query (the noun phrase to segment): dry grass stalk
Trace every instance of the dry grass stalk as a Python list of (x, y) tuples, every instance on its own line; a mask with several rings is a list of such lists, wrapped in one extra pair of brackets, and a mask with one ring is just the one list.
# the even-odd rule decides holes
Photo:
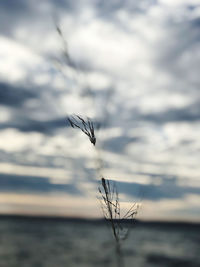
[(95, 146), (96, 142), (96, 139), (94, 131), (94, 125), (92, 121), (88, 118), (85, 120), (81, 117), (79, 115), (75, 115), (75, 116), (68, 117), (68, 120), (71, 126), (71, 127), (76, 128), (74, 127), (78, 128), (88, 136), (91, 143)]
[[(124, 227), (124, 222), (130, 219), (134, 219), (134, 218), (137, 213), (139, 206), (137, 203), (134, 203), (127, 212), (122, 216), (121, 211), (119, 197), (116, 185), (114, 182), (104, 178), (101, 178), (101, 183), (98, 189), (100, 194), (100, 198), (103, 214), (106, 220), (108, 220), (111, 224), (112, 231), (115, 241), (116, 248), (117, 262), (118, 267), (122, 267), (124, 266), (122, 253), (121, 248), (121, 241), (127, 238), (128, 234), (128, 229)], [(93, 122), (88, 118), (86, 120), (79, 116), (75, 115), (68, 118), (68, 120), (72, 128), (78, 128), (88, 136), (91, 143), (95, 146), (96, 140)]]
[(101, 184), (99, 187), (99, 191), (101, 198), (100, 198), (102, 210), (105, 218), (107, 220), (111, 223), (111, 226), (113, 234), (115, 241), (116, 247), (117, 263), (119, 267), (120, 267), (124, 266), (123, 257), (121, 249), (121, 241), (127, 238), (128, 234), (128, 229), (123, 227), (125, 226), (123, 224), (126, 220), (130, 219), (134, 219), (134, 217), (137, 213), (138, 209), (138, 207), (137, 203), (134, 203), (126, 213), (122, 216), (117, 188), (115, 183), (104, 178), (101, 179)]
[(99, 187), (99, 191), (101, 198), (100, 200), (103, 213), (105, 218), (110, 221), (112, 227), (112, 231), (116, 242), (120, 242), (120, 240), (125, 240), (128, 234), (128, 230), (124, 228), (123, 223), (127, 221), (129, 219), (134, 219), (135, 215), (137, 214), (138, 208), (138, 204), (134, 203), (127, 212), (123, 215), (122, 216), (121, 211), (119, 197), (116, 185), (114, 182), (107, 180), (109, 179), (102, 178), (101, 180), (101, 184)]
[(75, 63), (70, 56), (68, 48), (68, 44), (60, 27), (58, 23), (55, 22), (55, 24), (56, 30), (61, 40), (63, 47), (63, 57), (65, 61), (66, 65), (70, 66), (71, 67), (77, 71), (78, 70), (76, 65)]

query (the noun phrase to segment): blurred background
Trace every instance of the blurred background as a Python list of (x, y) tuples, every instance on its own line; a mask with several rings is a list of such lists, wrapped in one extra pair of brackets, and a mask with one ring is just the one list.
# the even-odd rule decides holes
[[(143, 203), (136, 218), (146, 221), (184, 222), (189, 224), (154, 224), (143, 223), (138, 230), (134, 230), (126, 244), (126, 252), (130, 267), (134, 258), (137, 266), (199, 266), (199, 228), (192, 224), (200, 222), (200, 167), (199, 163), (200, 149), (200, 95), (199, 91), (200, 79), (199, 73), (200, 61), (200, 4), (198, 0), (158, 0), (124, 1), (84, 0), (80, 1), (62, 0), (35, 1), (31, 0), (0, 0), (0, 184), (0, 230), (3, 234), (0, 239), (2, 266), (66, 266), (95, 266), (111, 266), (110, 250), (112, 237), (106, 234), (110, 230), (101, 224), (97, 231), (96, 221), (62, 220), (63, 217), (90, 219), (103, 218), (98, 199), (98, 179), (96, 171), (96, 152), (86, 136), (77, 129), (72, 129), (67, 120), (68, 115), (79, 114), (85, 118), (89, 117), (101, 128), (96, 130), (98, 150), (103, 164), (102, 172), (105, 178), (116, 181), (122, 207), (127, 208), (135, 201)], [(102, 256), (98, 254), (102, 247), (110, 248)], [(41, 218), (41, 216), (62, 217), (56, 220)], [(93, 238), (97, 239), (96, 247), (90, 248)], [(95, 255), (96, 261), (91, 260), (88, 255)], [(79, 256), (72, 256), (74, 251), (79, 251)], [(38, 242), (41, 247), (37, 253)], [(54, 255), (54, 260), (49, 256)]]

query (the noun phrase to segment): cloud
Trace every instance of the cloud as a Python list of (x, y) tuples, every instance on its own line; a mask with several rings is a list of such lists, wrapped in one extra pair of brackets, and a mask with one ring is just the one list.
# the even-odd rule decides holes
[(168, 178), (164, 177), (162, 178), (158, 177), (158, 181), (160, 181), (160, 184), (149, 184), (143, 185), (135, 183), (119, 182), (116, 183), (120, 193), (134, 197), (148, 200), (159, 201), (163, 199), (184, 199), (187, 195), (191, 194), (199, 196), (200, 192), (200, 187), (184, 186), (179, 186), (176, 178)]
[[(26, 80), (30, 74), (31, 70), (32, 72), (34, 68), (37, 64), (37, 69), (42, 63), (42, 58), (29, 47), (28, 47), (24, 44), (21, 43), (16, 40), (13, 40), (7, 37), (0, 35), (0, 56), (2, 60), (0, 62), (1, 71), (0, 76), (1, 81), (2, 81), (14, 84), (21, 81), (21, 82)], [(45, 65), (44, 62), (43, 65)]]
[[(23, 86), (8, 84), (10, 83), (0, 82), (0, 106), (5, 107), (9, 110), (9, 116), (6, 117), (4, 121), (3, 117), (1, 122), (0, 129), (10, 129), (8, 128), (16, 129), (22, 132), (38, 132), (47, 134), (51, 134), (60, 128), (68, 127), (67, 114), (61, 117), (57, 117), (52, 119), (52, 115), (55, 116), (55, 114), (49, 114), (49, 108), (50, 104), (44, 100), (48, 98), (49, 102), (51, 102), (52, 97), (55, 99), (54, 93), (50, 90), (48, 91), (44, 88), (41, 93), (40, 88), (35, 87), (30, 89)], [(6, 116), (6, 111), (4, 115)], [(44, 116), (44, 119), (41, 117)]]
[[(10, 128), (16, 129), (22, 132), (38, 132), (48, 134), (50, 134), (60, 128), (68, 127), (67, 116), (59, 118), (41, 120), (41, 115), (36, 119), (32, 118), (35, 110), (36, 112), (40, 105), (42, 114), (42, 107), (45, 111), (46, 116), (49, 116), (48, 112), (43, 104), (43, 98), (41, 93), (37, 88), (33, 88), (33, 90), (28, 89), (30, 88), (16, 87), (15, 85), (11, 85), (7, 83), (2, 83), (1, 81), (0, 86), (0, 105), (7, 107), (9, 107), (10, 111), (10, 115), (8, 119), (3, 120), (0, 126), (1, 130), (5, 129)], [(37, 106), (30, 108), (28, 106), (31, 101)]]
[(21, 0), (17, 1), (11, 0), (5, 1), (7, 0), (2, 0), (0, 3), (0, 22), (1, 20), (0, 27), (0, 31), (4, 33), (5, 34), (9, 34), (15, 27), (12, 26), (14, 25), (16, 26), (21, 18), (23, 18), (24, 14), (30, 13), (30, 9), (27, 1)]
[(95, 6), (99, 15), (104, 18), (110, 19), (114, 17), (111, 17), (116, 14), (118, 11), (123, 10), (130, 13), (131, 14), (137, 14), (144, 13), (149, 8), (153, 5), (156, 5), (157, 1), (155, 0), (145, 0), (140, 2), (136, 1), (132, 1), (126, 0), (122, 2), (120, 1), (104, 1), (98, 0), (97, 2), (96, 0)]
[(126, 148), (130, 143), (139, 142), (141, 141), (139, 137), (127, 137), (129, 136), (121, 135), (123, 136), (108, 138), (103, 144), (103, 146), (104, 150), (108, 150), (113, 152), (116, 153), (122, 153), (124, 152)]
[(28, 118), (17, 118), (17, 119), (14, 123), (13, 121), (11, 122), (1, 123), (0, 128), (1, 129), (11, 128), (16, 129), (22, 132), (37, 132), (49, 135), (61, 128), (69, 127), (66, 117), (62, 117), (64, 118), (60, 118), (52, 120), (43, 121), (35, 120)]
[(28, 89), (26, 90), (19, 87), (20, 88), (17, 88), (14, 86), (7, 84), (9, 83), (4, 83), (0, 82), (0, 104), (3, 105), (11, 107), (9, 108), (16, 107), (21, 107), (24, 103), (26, 101), (30, 99), (34, 99), (38, 97), (36, 93), (36, 92), (28, 90)]
[(192, 104), (194, 105), (187, 106), (183, 108), (178, 108), (168, 109), (167, 111), (158, 113), (150, 113), (146, 115), (140, 117), (140, 119), (142, 119), (146, 121), (155, 123), (160, 124), (164, 124), (170, 122), (192, 122), (199, 121), (200, 119), (200, 109), (198, 101)]
[[(74, 1), (57, 0), (43, 1), (40, 4), (36, 5), (34, 0), (27, 1), (25, 0), (18, 0), (17, 2), (14, 0), (2, 0), (0, 3), (0, 31), (6, 35), (10, 36), (14, 36), (16, 28), (21, 27), (26, 23), (30, 28), (33, 20), (38, 27), (38, 21), (42, 21), (44, 22), (42, 26), (46, 26), (45, 19), (49, 22), (49, 18), (53, 22), (53, 15), (57, 13), (63, 12), (67, 13), (68, 12), (72, 12), (76, 5), (74, 5)], [(34, 25), (33, 26), (34, 29)]]
[(50, 183), (50, 180), (46, 177), (47, 178), (36, 176), (38, 177), (30, 176), (26, 176), (20, 175), (20, 176), (12, 174), (0, 174), (0, 191), (3, 192), (19, 192), (24, 193), (22, 192), (37, 193), (43, 193), (60, 192), (75, 195), (82, 195), (82, 192), (77, 188), (75, 184), (62, 184)]
[[(125, 194), (127, 198), (137, 196), (139, 188), (145, 192), (145, 198), (152, 201), (171, 200), (178, 198), (182, 201), (187, 194), (198, 194), (200, 190), (189, 183), (178, 184), (181, 179), (196, 180), (200, 172), (198, 160), (199, 156), (199, 118), (200, 114), (199, 101), (199, 28), (198, 7), (195, 1), (148, 1), (71, 1), (57, 0), (43, 1), (37, 6), (33, 0), (4, 1), (0, 2), (0, 55), (1, 59), (0, 92), (0, 107), (2, 115), (0, 141), (2, 162), (13, 164), (13, 171), (20, 164), (30, 168), (34, 166), (45, 166), (64, 169), (66, 163), (73, 181), (82, 179), (93, 180), (94, 172), (94, 154), (88, 145), (87, 138), (81, 133), (68, 127), (65, 115), (74, 113), (97, 118), (105, 122), (98, 136), (105, 165), (105, 173), (109, 179), (118, 179), (119, 191)], [(56, 34), (53, 18), (55, 12), (58, 17), (66, 39), (70, 56), (83, 72), (78, 71), (71, 66), (62, 66), (60, 73), (55, 62), (61, 54), (62, 46), (61, 41)], [(17, 173), (7, 173), (9, 180), (25, 190), (31, 189), (26, 180), (26, 173), (22, 178), (13, 176)], [(38, 178), (45, 193), (62, 190), (59, 186), (52, 186), (51, 181)], [(29, 181), (36, 193), (38, 189), (32, 176)], [(158, 180), (157, 175), (163, 177), (157, 186), (152, 180)], [(176, 180), (164, 178), (167, 174), (178, 178)], [(142, 176), (143, 185), (138, 185)], [(123, 177), (128, 183), (122, 183)]]

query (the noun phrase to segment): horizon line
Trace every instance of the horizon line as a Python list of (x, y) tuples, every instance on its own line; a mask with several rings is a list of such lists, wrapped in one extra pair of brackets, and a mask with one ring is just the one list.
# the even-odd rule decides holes
[[(109, 221), (102, 217), (95, 217), (97, 218), (91, 217), (85, 217), (57, 215), (50, 215), (30, 214), (8, 214), (0, 213), (0, 219), (17, 219), (38, 220), (49, 220), (60, 221), (87, 222), (96, 222), (103, 223)], [(150, 224), (154, 225), (158, 224), (163, 225), (192, 225), (199, 226), (200, 228), (200, 221), (196, 221), (176, 220), (157, 220), (159, 219), (154, 220), (148, 219), (148, 220), (133, 218), (135, 219), (125, 219), (127, 220), (122, 219), (123, 221), (127, 223), (143, 225), (145, 224), (150, 225)]]

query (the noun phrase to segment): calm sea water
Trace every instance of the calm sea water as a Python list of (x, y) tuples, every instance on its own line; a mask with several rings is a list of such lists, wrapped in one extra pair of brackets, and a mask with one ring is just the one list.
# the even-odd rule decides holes
[[(0, 219), (0, 267), (70, 267), (77, 266), (81, 267), (108, 266), (112, 267), (116, 266), (116, 260), (113, 241), (110, 229), (107, 224), (92, 222), (70, 221), (45, 219), (7, 218), (4, 217)], [(155, 266), (164, 267), (181, 267), (185, 266), (190, 267), (200, 267), (200, 227), (194, 227), (190, 225), (148, 225), (137, 225), (131, 227), (129, 238), (123, 242), (123, 251), (125, 267), (151, 267)]]

